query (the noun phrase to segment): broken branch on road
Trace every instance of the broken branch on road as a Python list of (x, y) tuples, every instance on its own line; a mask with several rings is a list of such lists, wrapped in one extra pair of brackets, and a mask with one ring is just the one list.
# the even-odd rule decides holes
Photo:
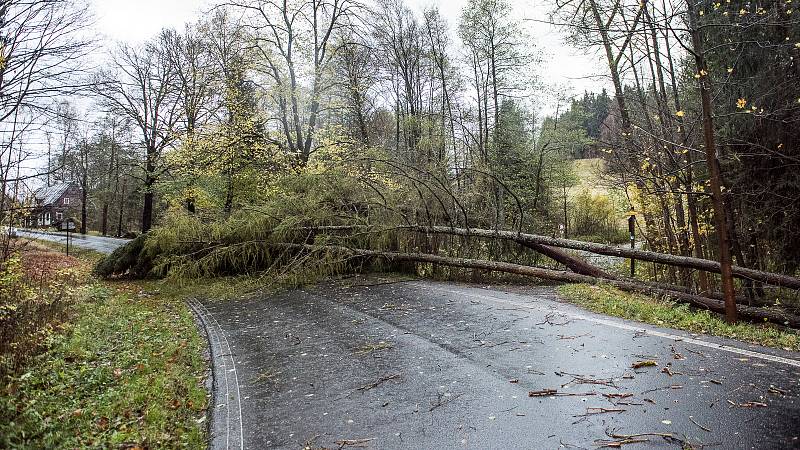
[(572, 417), (585, 417), (598, 414), (627, 412), (627, 409), (616, 408), (594, 407), (587, 407), (584, 414), (575, 415)]
[(692, 416), (689, 416), (689, 421), (690, 421), (701, 429), (707, 432), (711, 432), (712, 430), (700, 424), (694, 420)]
[(393, 380), (401, 377), (400, 373), (384, 376), (380, 378), (376, 381), (372, 383), (366, 384), (356, 389), (360, 391), (365, 391), (373, 389), (377, 387), (387, 381)]
[(528, 396), (531, 397), (545, 397), (572, 396), (590, 396), (597, 395), (597, 392), (569, 393), (571, 392), (560, 392), (556, 389), (542, 389), (544, 390), (533, 391), (529, 391)]
[(431, 412), (438, 408), (447, 404), (455, 400), (463, 395), (463, 392), (455, 395), (449, 395), (440, 393), (437, 395), (437, 399), (435, 403), (433, 402), (430, 404), (432, 405), (427, 412)]
[(340, 450), (346, 447), (360, 447), (362, 448), (367, 446), (370, 442), (374, 440), (374, 438), (369, 438), (365, 439), (345, 439), (334, 441), (339, 447)]

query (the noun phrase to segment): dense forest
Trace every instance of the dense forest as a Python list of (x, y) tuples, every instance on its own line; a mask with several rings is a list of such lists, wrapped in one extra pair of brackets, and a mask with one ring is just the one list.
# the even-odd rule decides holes
[[(14, 225), (31, 205), (25, 194), (33, 187), (71, 180), (83, 189), (82, 230), (116, 236), (148, 231), (149, 271), (186, 276), (261, 271), (282, 260), (281, 271), (295, 265), (347, 265), (350, 259), (338, 253), (301, 259), (295, 251), (270, 245), (290, 238), (299, 245), (324, 244), (478, 258), (503, 258), (533, 265), (549, 264), (540, 251), (522, 252), (495, 240), (473, 245), (454, 235), (386, 233), (400, 226), (441, 226), (512, 231), (609, 243), (628, 242), (627, 218), (632, 215), (645, 250), (720, 261), (722, 277), (684, 268), (641, 264), (637, 276), (682, 286), (692, 293), (722, 291), (727, 300), (742, 287), (745, 302), (756, 305), (775, 301), (776, 292), (748, 279), (732, 284), (731, 265), (795, 276), (800, 268), (800, 24), (791, 1), (743, 2), (555, 1), (546, 22), (568, 34), (571, 45), (596, 53), (609, 89), (570, 96), (542, 83), (538, 73), (545, 64), (522, 13), (505, 0), (469, 0), (456, 23), (448, 23), (436, 7), (414, 10), (400, 0), (324, 0), (279, 2), (256, 0), (225, 2), (179, 30), (166, 29), (142, 45), (114, 44), (96, 69), (81, 61), (95, 43), (85, 22), (86, 7), (72, 1), (4, 2), (0, 14), (3, 44), (0, 57), (2, 220)], [(599, 158), (590, 190), (574, 160)], [(317, 227), (368, 228), (370, 232), (320, 234)]]

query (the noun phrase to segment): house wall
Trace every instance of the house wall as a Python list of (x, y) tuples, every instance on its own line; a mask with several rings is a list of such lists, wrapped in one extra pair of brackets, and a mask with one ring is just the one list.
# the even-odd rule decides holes
[(57, 226), (63, 220), (71, 217), (75, 220), (76, 224), (80, 221), (81, 201), (81, 191), (78, 187), (73, 185), (65, 191), (63, 195), (58, 200), (51, 204), (38, 207), (33, 209), (27, 221), (27, 226), (41, 228)]

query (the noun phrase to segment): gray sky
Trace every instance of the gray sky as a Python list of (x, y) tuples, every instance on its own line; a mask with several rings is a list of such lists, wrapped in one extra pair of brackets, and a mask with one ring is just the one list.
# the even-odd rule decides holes
[[(96, 10), (98, 31), (109, 39), (131, 42), (143, 41), (153, 36), (163, 27), (182, 28), (184, 23), (196, 20), (203, 11), (208, 9), (215, 2), (208, 0), (91, 0)], [(538, 47), (545, 55), (545, 60), (539, 69), (539, 74), (545, 83), (557, 87), (556, 92), (568, 90), (577, 94), (587, 90), (598, 90), (607, 84), (604, 77), (592, 77), (602, 71), (603, 66), (595, 54), (589, 55), (565, 44), (559, 31), (546, 24), (528, 21), (526, 24)], [(437, 5), (447, 19), (452, 30), (456, 28), (462, 7), (467, 0), (406, 0), (412, 9), (420, 11), (426, 6)], [(545, 19), (548, 7), (545, 2), (534, 0), (511, 0), (520, 19)]]

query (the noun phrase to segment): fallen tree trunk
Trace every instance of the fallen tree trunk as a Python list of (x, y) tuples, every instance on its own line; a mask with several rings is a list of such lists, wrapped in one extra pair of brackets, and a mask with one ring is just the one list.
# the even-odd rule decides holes
[(584, 275), (608, 279), (616, 279), (617, 277), (605, 271), (598, 267), (588, 263), (582, 259), (578, 257), (570, 255), (556, 248), (534, 243), (524, 242), (519, 242), (521, 245), (548, 257), (557, 262), (562, 264), (573, 272)]
[[(721, 273), (721, 267), (719, 262), (693, 257), (673, 255), (596, 243), (580, 241), (507, 231), (499, 231), (483, 229), (471, 229), (440, 226), (421, 226), (411, 225), (398, 227), (424, 233), (437, 233), (485, 238), (497, 238), (517, 242), (524, 245), (533, 244), (586, 251), (592, 253), (629, 258), (658, 263), (702, 270), (710, 272)], [(787, 275), (771, 273), (737, 266), (732, 266), (733, 275), (739, 278), (760, 281), (767, 284), (795, 289), (800, 289), (800, 278)]]
[[(512, 263), (472, 259), (447, 257), (429, 254), (415, 253), (386, 252), (329, 245), (318, 246), (307, 244), (277, 243), (272, 245), (281, 248), (288, 248), (312, 251), (324, 250), (341, 252), (369, 258), (381, 258), (391, 261), (412, 261), (464, 268), (503, 272), (563, 282), (597, 284), (601, 282), (611, 285), (627, 292), (664, 295), (679, 301), (720, 313), (725, 313), (724, 302), (688, 293), (663, 289), (629, 280), (597, 279), (599, 278), (566, 271), (560, 271), (516, 264)], [(800, 329), (800, 317), (776, 310), (746, 306), (739, 306), (739, 312), (742, 317), (761, 322), (765, 320), (778, 324)]]
[[(567, 253), (559, 249), (541, 244), (523, 240), (516, 242), (523, 246), (543, 255), (563, 265), (570, 270), (576, 273), (591, 276), (609, 279), (614, 279), (619, 278), (614, 275), (598, 267), (587, 262), (581, 258)], [(330, 226), (308, 227), (303, 227), (302, 230), (307, 231), (319, 231), (328, 232), (349, 231), (368, 228), (367, 226), (353, 225), (328, 225)], [(439, 233), (437, 230), (433, 232)], [(443, 228), (451, 229), (446, 227)]]

